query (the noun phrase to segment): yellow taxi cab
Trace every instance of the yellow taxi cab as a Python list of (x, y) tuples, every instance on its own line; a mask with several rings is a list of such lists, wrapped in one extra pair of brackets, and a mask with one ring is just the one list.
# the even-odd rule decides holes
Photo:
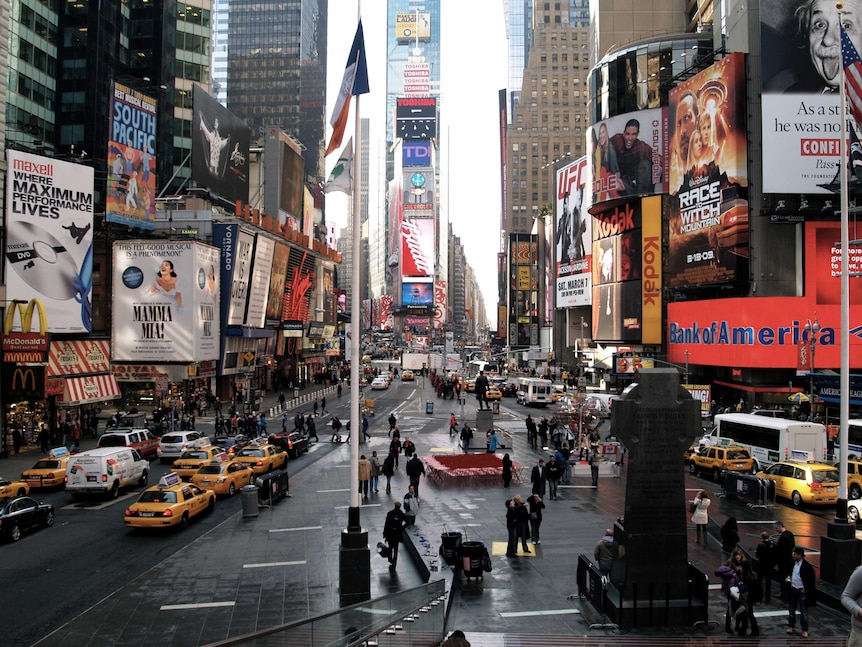
[(486, 391), (485, 396), (487, 400), (500, 400), (502, 397), (502, 393), (499, 388), (495, 384), (491, 384)]
[[(848, 498), (853, 500), (862, 499), (862, 462), (849, 458), (847, 462), (848, 468)], [(840, 463), (835, 463), (834, 467), (839, 468)]]
[(175, 461), (172, 466), (172, 470), (180, 475), (181, 479), (188, 482), (196, 472), (207, 463), (215, 459), (223, 452), (222, 448), (211, 445), (197, 449), (189, 449), (183, 452), (180, 458)]
[(262, 474), (272, 471), (277, 468), (285, 469), (287, 465), (288, 456), (287, 452), (270, 444), (266, 444), (256, 445), (252, 444), (245, 447), (235, 454), (235, 460), (239, 462), (247, 465), (253, 469), (255, 474)]
[(837, 503), (839, 484), (839, 470), (829, 464), (814, 462), (783, 461), (775, 463), (765, 470), (757, 473), (757, 477), (772, 480), (775, 484), (777, 496), (789, 499), (796, 508), (804, 504), (828, 505)]
[[(13, 481), (0, 477), (0, 498), (15, 497), (20, 497), (29, 494), (30, 486), (24, 481)], [(65, 478), (65, 473), (63, 475)]]
[(172, 472), (161, 478), (158, 484), (144, 491), (135, 503), (125, 510), (125, 526), (136, 528), (157, 528), (179, 526), (183, 528), (187, 527), (190, 519), (203, 512), (210, 512), (214, 510), (216, 496), (214, 492), (202, 489), (193, 484), (183, 482), (177, 473)]
[(415, 381), (415, 375), (413, 371), (408, 369), (406, 369), (401, 372), (401, 381)]
[[(475, 392), (476, 384), (476, 378), (470, 378), (466, 380), (466, 391), (469, 392)], [(464, 384), (462, 382), (462, 388), (464, 388)]]
[(38, 460), (33, 467), (22, 472), (21, 479), (27, 483), (30, 488), (44, 488), (59, 487), (64, 486), (66, 465), (69, 459), (69, 450), (65, 447), (60, 447), (51, 450), (47, 456)]
[(553, 385), (552, 390), (552, 402), (558, 402), (566, 397), (566, 391), (564, 386), (560, 385)]
[(251, 467), (232, 459), (226, 454), (222, 455), (199, 468), (191, 478), (192, 483), (203, 489), (211, 490), (218, 495), (232, 496), (238, 489), (253, 482), (255, 474)]

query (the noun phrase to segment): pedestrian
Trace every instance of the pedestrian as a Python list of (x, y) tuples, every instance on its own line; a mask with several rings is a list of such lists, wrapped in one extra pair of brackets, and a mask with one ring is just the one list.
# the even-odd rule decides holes
[(362, 415), (362, 431), (364, 439), (367, 440), (371, 438), (371, 435), (368, 433), (369, 423), (367, 416), (364, 412)]
[(307, 429), (307, 434), (309, 441), (313, 438), (315, 442), (319, 442), (319, 440), (316, 429), (316, 423), (314, 418), (309, 418)]
[(394, 473), (396, 454), (390, 451), (390, 452), (384, 460), (381, 470), (383, 475), (386, 476), (386, 486), (385, 490), (386, 494), (391, 494), (391, 479)]
[(316, 417), (318, 414), (318, 401), (315, 397), (313, 404), (313, 415)]
[(324, 394), (321, 399), (321, 409), (323, 413), (327, 413), (328, 415), (328, 411), (326, 408), (326, 398)]
[(514, 497), (515, 509), (517, 524), (516, 537), (521, 541), (523, 553), (527, 554), (531, 553), (527, 544), (529, 533), (529, 512), (525, 503), (520, 494)]
[(40, 425), (39, 437), (40, 449), (43, 454), (47, 454), (49, 450), (50, 442), (50, 434), (46, 425), (43, 421)]
[(592, 487), (598, 488), (599, 467), (601, 462), (601, 454), (599, 449), (596, 447), (590, 450), (590, 466), (592, 483)]
[(456, 417), (453, 411), (450, 416), (449, 425), (449, 432), (450, 438), (455, 434), (457, 426), (457, 422)]
[(780, 590), (779, 599), (787, 601), (789, 597), (789, 587), (787, 583), (787, 579), (790, 574), (793, 563), (792, 552), (795, 545), (795, 537), (793, 533), (786, 528), (782, 520), (777, 520), (775, 524), (775, 528), (779, 536), (776, 542), (774, 556), (777, 569), (780, 586)]
[(614, 534), (612, 529), (606, 529), (604, 535), (599, 541), (595, 547), (594, 552), (594, 557), (599, 570), (603, 576), (610, 577), (611, 571), (618, 554), (618, 546), (614, 539)]
[[(756, 547), (755, 556), (757, 560), (757, 568), (758, 582), (763, 592), (764, 600), (768, 602), (771, 597), (773, 572), (775, 568), (775, 547), (768, 532), (764, 530), (761, 534), (761, 543)], [(862, 647), (861, 642), (859, 647)]]
[(518, 516), (515, 507), (515, 498), (506, 500), (506, 526), (508, 535), (506, 557), (517, 557)]
[(527, 506), (529, 515), (530, 537), (531, 542), (535, 545), (540, 544), (540, 528), (542, 521), (542, 510), (546, 507), (539, 494), (534, 493), (527, 499)]
[(406, 473), (409, 478), (410, 485), (414, 495), (419, 500), (419, 486), (420, 478), (425, 475), (425, 468), (421, 459), (413, 453), (411, 458), (407, 462), (405, 468)]
[(558, 461), (555, 455), (550, 455), (548, 464), (546, 466), (546, 479), (549, 491), (550, 499), (554, 500), (557, 498), (558, 486), (561, 476), (565, 473), (561, 465)]
[(862, 566), (857, 566), (851, 575), (841, 595), (841, 602), (845, 609), (850, 613), (851, 619), (851, 628), (847, 643), (847, 647), (862, 647)]
[(701, 490), (692, 502), (694, 509), (692, 513), (691, 522), (696, 525), (696, 544), (700, 544), (703, 536), (703, 545), (706, 546), (708, 540), (707, 529), (709, 520), (708, 517), (708, 511), (711, 501), (706, 490)]
[(548, 446), (548, 422), (545, 416), (542, 416), (539, 423), (538, 429), (539, 435), (541, 442), (543, 448)]
[(743, 561), (737, 567), (737, 572), (739, 579), (739, 606), (735, 612), (737, 620), (737, 636), (745, 636), (750, 624), (751, 628), (751, 636), (759, 636), (759, 629), (754, 612), (754, 606), (762, 601), (762, 590), (759, 583), (753, 573), (749, 561)]
[(359, 493), (363, 495), (364, 499), (368, 497), (369, 481), (371, 477), (371, 464), (363, 453), (358, 462)]
[(20, 449), (22, 442), (22, 436), (21, 431), (19, 427), (14, 427), (12, 434), (13, 438), (13, 442), (14, 454), (19, 454)]
[(502, 463), (502, 477), (504, 488), (509, 488), (512, 477), (512, 461), (508, 453), (506, 453), (503, 458)]
[(722, 564), (729, 561), (740, 540), (738, 530), (737, 519), (733, 516), (729, 516), (720, 529)]
[(563, 443), (562, 447), (558, 450), (554, 454), (562, 469), (562, 475), (561, 479), (562, 483), (568, 485), (571, 481), (571, 468), (569, 460), (571, 453), (567, 443)]
[(739, 577), (736, 569), (728, 563), (723, 563), (719, 568), (714, 571), (714, 574), (721, 578), (721, 590), (726, 599), (725, 622), (725, 629), (727, 633), (733, 634), (734, 630), (730, 623), (733, 618), (738, 604), (738, 593)]
[(399, 456), (402, 451), (402, 445), (399, 437), (393, 437), (390, 443), (389, 451), (390, 455), (394, 456), (394, 468), (397, 469), (399, 465)]
[(285, 402), (285, 397), (283, 392), (280, 392), (278, 398), (279, 403), (280, 407), (283, 411), (284, 408)]
[(469, 452), (470, 444), (473, 434), (471, 429), (467, 423), (465, 422), (460, 433), (460, 437), (462, 444), (463, 450), (465, 454)]
[(439, 647), (471, 647), (471, 643), (466, 638), (465, 634), (460, 630), (454, 630), (449, 636)]
[(532, 468), (531, 475), (532, 493), (544, 496), (546, 487), (546, 480), (547, 476), (543, 458), (539, 459), (538, 463)]
[(496, 430), (492, 428), (488, 433), (488, 437), (487, 450), (488, 453), (495, 453), (496, 450), (499, 444), (499, 440), (496, 434)]
[(403, 504), (404, 510), (407, 520), (407, 526), (414, 526), (419, 509), (419, 502), (415, 494), (414, 486), (410, 485), (407, 492), (404, 497)]
[(535, 422), (532, 417), (528, 414), (525, 422), (526, 430), (527, 428), (528, 442), (530, 447), (535, 449), (537, 444), (537, 438), (538, 434), (537, 429)]
[(380, 469), (380, 464), (378, 458), (378, 454), (376, 450), (374, 450), (370, 459), (371, 469), (370, 488), (374, 493), (378, 492)]
[(392, 571), (396, 568), (399, 545), (402, 539), (403, 530), (407, 524), (407, 520), (405, 514), (402, 510), (402, 505), (401, 501), (395, 501), (393, 509), (388, 512), (384, 523), (383, 536), (389, 548), (389, 567)]
[(794, 634), (797, 607), (800, 614), (801, 637), (805, 638), (809, 636), (808, 609), (816, 605), (816, 588), (815, 583), (816, 575), (813, 567), (804, 557), (805, 552), (803, 546), (795, 546), (792, 551), (793, 564), (787, 580), (789, 597), (788, 604), (788, 625), (787, 634)]
[(388, 436), (390, 436), (396, 426), (397, 420), (396, 416), (395, 416), (394, 412), (389, 414), (388, 421), (389, 425)]

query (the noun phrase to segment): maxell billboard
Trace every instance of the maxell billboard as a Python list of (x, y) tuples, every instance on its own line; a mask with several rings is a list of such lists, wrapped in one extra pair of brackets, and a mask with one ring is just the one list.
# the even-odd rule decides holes
[(245, 123), (211, 97), (201, 86), (195, 84), (193, 90), (193, 104), (191, 176), (195, 182), (210, 189), (229, 202), (248, 202), (248, 174), (249, 150), (251, 131)]
[(112, 312), (113, 330), (112, 359), (116, 361), (148, 361), (189, 362), (218, 359), (220, 330), (218, 309), (220, 275), (218, 271), (220, 250), (196, 241), (164, 241), (140, 240), (115, 242), (113, 246), (113, 293)]
[(667, 287), (685, 287), (748, 280), (749, 240), (748, 232), (749, 212), (748, 200), (745, 83), (745, 54), (733, 53), (686, 81), (672, 88), (669, 95), (671, 120), (670, 141), (669, 256), (666, 280)]
[(156, 163), (157, 103), (154, 99), (119, 83), (113, 82), (108, 147), (108, 183), (106, 195), (106, 220), (147, 230), (154, 230), (156, 187)]
[(91, 295), (94, 188), (94, 171), (92, 167), (29, 154), (10, 149), (7, 153), (6, 217), (7, 231), (6, 262), (6, 301), (39, 299), (44, 305), (51, 333), (78, 333), (91, 331)]

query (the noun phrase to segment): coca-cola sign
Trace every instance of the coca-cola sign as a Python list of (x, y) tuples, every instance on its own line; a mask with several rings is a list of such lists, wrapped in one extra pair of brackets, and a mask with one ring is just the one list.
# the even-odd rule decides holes
[(433, 276), (434, 266), (434, 248), (435, 238), (434, 233), (435, 221), (431, 219), (405, 219), (401, 223), (402, 277)]

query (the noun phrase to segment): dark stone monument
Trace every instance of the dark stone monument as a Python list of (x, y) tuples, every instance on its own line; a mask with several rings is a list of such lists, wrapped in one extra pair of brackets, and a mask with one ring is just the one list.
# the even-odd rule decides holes
[(639, 381), (626, 389), (613, 408), (612, 433), (618, 437), (628, 450), (627, 486), (624, 516), (617, 525), (615, 533), (620, 549), (620, 567), (615, 569), (608, 597), (613, 609), (607, 609), (609, 618), (623, 629), (652, 626), (693, 625), (707, 617), (707, 578), (690, 565), (687, 558), (687, 503), (685, 489), (685, 470), (681, 456), (701, 428), (700, 403), (680, 384), (679, 373), (673, 368), (639, 370)]

